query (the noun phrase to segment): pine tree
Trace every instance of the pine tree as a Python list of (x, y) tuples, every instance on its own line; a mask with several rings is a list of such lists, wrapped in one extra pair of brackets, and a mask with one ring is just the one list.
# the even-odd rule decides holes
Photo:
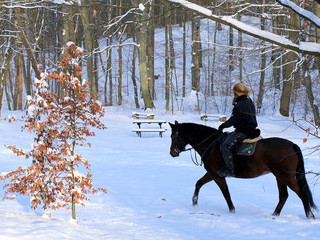
[[(24, 168), (20, 167), (16, 170), (0, 176), (0, 180), (11, 180), (5, 186), (5, 199), (12, 198), (9, 194), (17, 194), (28, 195), (31, 199), (32, 208), (36, 208), (41, 204), (43, 209), (56, 209), (62, 207), (72, 210), (72, 218), (76, 220), (75, 204), (85, 206), (84, 202), (90, 200), (87, 194), (102, 191), (106, 193), (105, 189), (94, 187), (89, 161), (76, 152), (75, 146), (91, 145), (85, 138), (96, 135), (91, 128), (102, 129), (106, 128), (101, 119), (104, 115), (102, 104), (89, 95), (89, 83), (82, 79), (81, 67), (78, 63), (84, 51), (71, 42), (67, 44), (67, 49), (57, 71), (50, 74), (42, 74), (41, 79), (36, 79), (34, 97), (28, 97), (28, 110), (25, 117), (25, 124), (23, 128), (35, 134), (34, 143), (31, 150), (27, 152), (14, 146), (8, 146), (16, 155), (31, 159), (30, 166)], [(57, 81), (63, 86), (63, 93), (61, 97), (49, 90), (48, 80)], [(78, 172), (78, 168), (85, 169), (85, 174)]]

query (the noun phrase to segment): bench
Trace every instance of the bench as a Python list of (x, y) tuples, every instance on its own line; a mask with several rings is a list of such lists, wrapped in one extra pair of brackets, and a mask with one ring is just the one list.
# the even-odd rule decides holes
[(154, 119), (154, 114), (150, 113), (149, 114), (147, 113), (143, 113), (133, 112), (132, 114), (132, 118), (137, 119)]
[[(141, 133), (144, 132), (158, 132), (160, 137), (162, 137), (162, 133), (166, 131), (166, 129), (162, 128), (162, 125), (166, 123), (166, 121), (164, 120), (145, 119), (144, 119), (138, 120), (133, 120), (133, 124), (137, 124), (138, 126), (139, 127), (131, 130), (134, 132), (136, 132), (139, 137), (141, 137)], [(141, 128), (142, 123), (143, 124), (147, 124), (149, 125), (154, 124), (159, 126), (156, 128)]]
[(205, 121), (214, 120), (222, 122), (225, 122), (226, 120), (226, 115), (214, 114), (202, 114), (200, 117), (201, 120)]
[(155, 128), (143, 129), (140, 128), (136, 129), (132, 129), (132, 131), (137, 133), (138, 136), (141, 137), (141, 133), (144, 132), (158, 132), (160, 137), (162, 137), (162, 133), (166, 131), (166, 129)]

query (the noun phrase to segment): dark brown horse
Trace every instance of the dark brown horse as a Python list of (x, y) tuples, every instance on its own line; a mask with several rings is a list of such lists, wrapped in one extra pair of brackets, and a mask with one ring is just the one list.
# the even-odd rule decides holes
[[(236, 178), (254, 178), (272, 172), (276, 178), (279, 192), (279, 201), (272, 215), (279, 215), (288, 197), (288, 193), (287, 186), (291, 189), (299, 196), (302, 201), (307, 219), (315, 219), (314, 215), (311, 210), (312, 208), (316, 209), (308, 184), (305, 177), (305, 173), (303, 157), (300, 149), (297, 145), (285, 139), (279, 138), (268, 138), (260, 140), (257, 144), (255, 152), (252, 156), (234, 156), (234, 170)], [(197, 205), (199, 191), (202, 186), (210, 181), (214, 180), (221, 190), (231, 212), (235, 211), (225, 178), (219, 177), (216, 172), (221, 168), (223, 161), (217, 139), (222, 133), (215, 129), (207, 126), (190, 123), (178, 123), (176, 120), (175, 124), (170, 124), (172, 129), (170, 153), (172, 157), (178, 157), (181, 152), (185, 150), (186, 145), (190, 144), (201, 157), (204, 167), (207, 171), (205, 175), (196, 182), (193, 198), (193, 204)]]

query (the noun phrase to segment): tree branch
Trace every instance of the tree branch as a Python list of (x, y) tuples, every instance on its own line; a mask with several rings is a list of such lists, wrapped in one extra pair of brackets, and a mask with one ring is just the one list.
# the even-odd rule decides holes
[(270, 43), (299, 53), (308, 54), (316, 56), (320, 56), (320, 44), (309, 42), (300, 42), (300, 44), (296, 44), (292, 42), (288, 39), (282, 36), (277, 35), (273, 33), (259, 29), (244, 23), (233, 18), (228, 16), (218, 16), (213, 14), (211, 10), (194, 3), (184, 0), (166, 0), (170, 3), (177, 4), (189, 10), (205, 17), (212, 20), (231, 27), (251, 36)]
[[(291, 1), (287, 0), (276, 0), (278, 3), (285, 7), (287, 7), (294, 11), (296, 13), (300, 16), (307, 19), (320, 28), (320, 20), (316, 15), (309, 11), (305, 9), (300, 7)], [(317, 0), (319, 4), (320, 0)]]
[(23, 43), (27, 52), (28, 56), (29, 56), (31, 61), (32, 67), (33, 68), (37, 79), (39, 79), (41, 78), (40, 73), (40, 69), (39, 71), (38, 64), (36, 58), (35, 58), (31, 47), (28, 40), (27, 39), (23, 30), (20, 26), (19, 29), (19, 37)]

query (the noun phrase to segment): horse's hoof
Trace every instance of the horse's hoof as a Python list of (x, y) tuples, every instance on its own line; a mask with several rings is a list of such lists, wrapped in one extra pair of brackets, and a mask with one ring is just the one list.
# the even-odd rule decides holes
[(198, 197), (193, 197), (192, 200), (193, 206), (199, 205), (198, 204)]
[(229, 212), (231, 213), (235, 213), (235, 209), (230, 209)]
[(315, 217), (312, 212), (310, 212), (307, 214), (307, 218), (313, 220), (315, 220)]

